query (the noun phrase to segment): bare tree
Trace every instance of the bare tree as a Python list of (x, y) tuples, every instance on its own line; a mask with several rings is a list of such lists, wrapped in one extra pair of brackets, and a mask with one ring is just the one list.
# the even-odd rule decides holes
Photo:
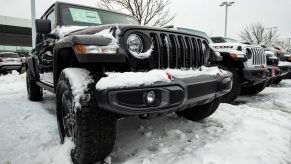
[(252, 24), (244, 28), (244, 30), (240, 33), (240, 37), (243, 41), (248, 42), (255, 44), (260, 44), (271, 45), (275, 43), (279, 36), (278, 31), (277, 29), (272, 30), (274, 29), (267, 30), (261, 23), (257, 22), (257, 23)]
[(291, 46), (289, 45), (289, 41), (286, 39), (278, 39), (273, 45), (276, 47), (278, 47), (287, 51), (290, 51), (291, 50)]
[(163, 26), (173, 21), (175, 17), (175, 15), (170, 15), (169, 4), (170, 6), (170, 0), (99, 0), (98, 6), (104, 9), (110, 10), (113, 11), (124, 11), (129, 14), (136, 18), (141, 25)]

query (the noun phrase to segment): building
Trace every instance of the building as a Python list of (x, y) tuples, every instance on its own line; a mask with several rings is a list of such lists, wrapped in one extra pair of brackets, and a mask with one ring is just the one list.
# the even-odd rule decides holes
[(6, 51), (22, 53), (23, 54), (28, 54), (28, 53), (31, 49), (32, 45), (31, 30), (31, 20), (25, 19), (6, 16), (0, 16), (0, 52)]

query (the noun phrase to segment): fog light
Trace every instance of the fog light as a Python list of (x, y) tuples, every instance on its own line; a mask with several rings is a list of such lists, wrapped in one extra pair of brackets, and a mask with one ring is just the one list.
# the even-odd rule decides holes
[(151, 91), (147, 93), (146, 97), (146, 101), (149, 105), (150, 104), (154, 103), (155, 99), (156, 95), (155, 97), (155, 92), (153, 91)]

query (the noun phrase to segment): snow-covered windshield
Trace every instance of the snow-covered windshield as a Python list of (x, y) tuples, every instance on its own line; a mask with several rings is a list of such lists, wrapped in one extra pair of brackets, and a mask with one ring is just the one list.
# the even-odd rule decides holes
[(92, 26), (108, 24), (128, 24), (139, 25), (138, 21), (132, 17), (125, 15), (111, 12), (88, 7), (69, 5), (63, 5), (61, 8), (61, 24), (65, 26)]

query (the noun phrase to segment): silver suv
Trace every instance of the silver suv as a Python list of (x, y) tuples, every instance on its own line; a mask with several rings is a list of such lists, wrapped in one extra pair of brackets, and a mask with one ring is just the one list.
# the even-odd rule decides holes
[(14, 70), (18, 71), (20, 74), (22, 67), (23, 64), (22, 64), (20, 56), (16, 53), (10, 52), (1, 52), (0, 55), (0, 72), (8, 72)]

